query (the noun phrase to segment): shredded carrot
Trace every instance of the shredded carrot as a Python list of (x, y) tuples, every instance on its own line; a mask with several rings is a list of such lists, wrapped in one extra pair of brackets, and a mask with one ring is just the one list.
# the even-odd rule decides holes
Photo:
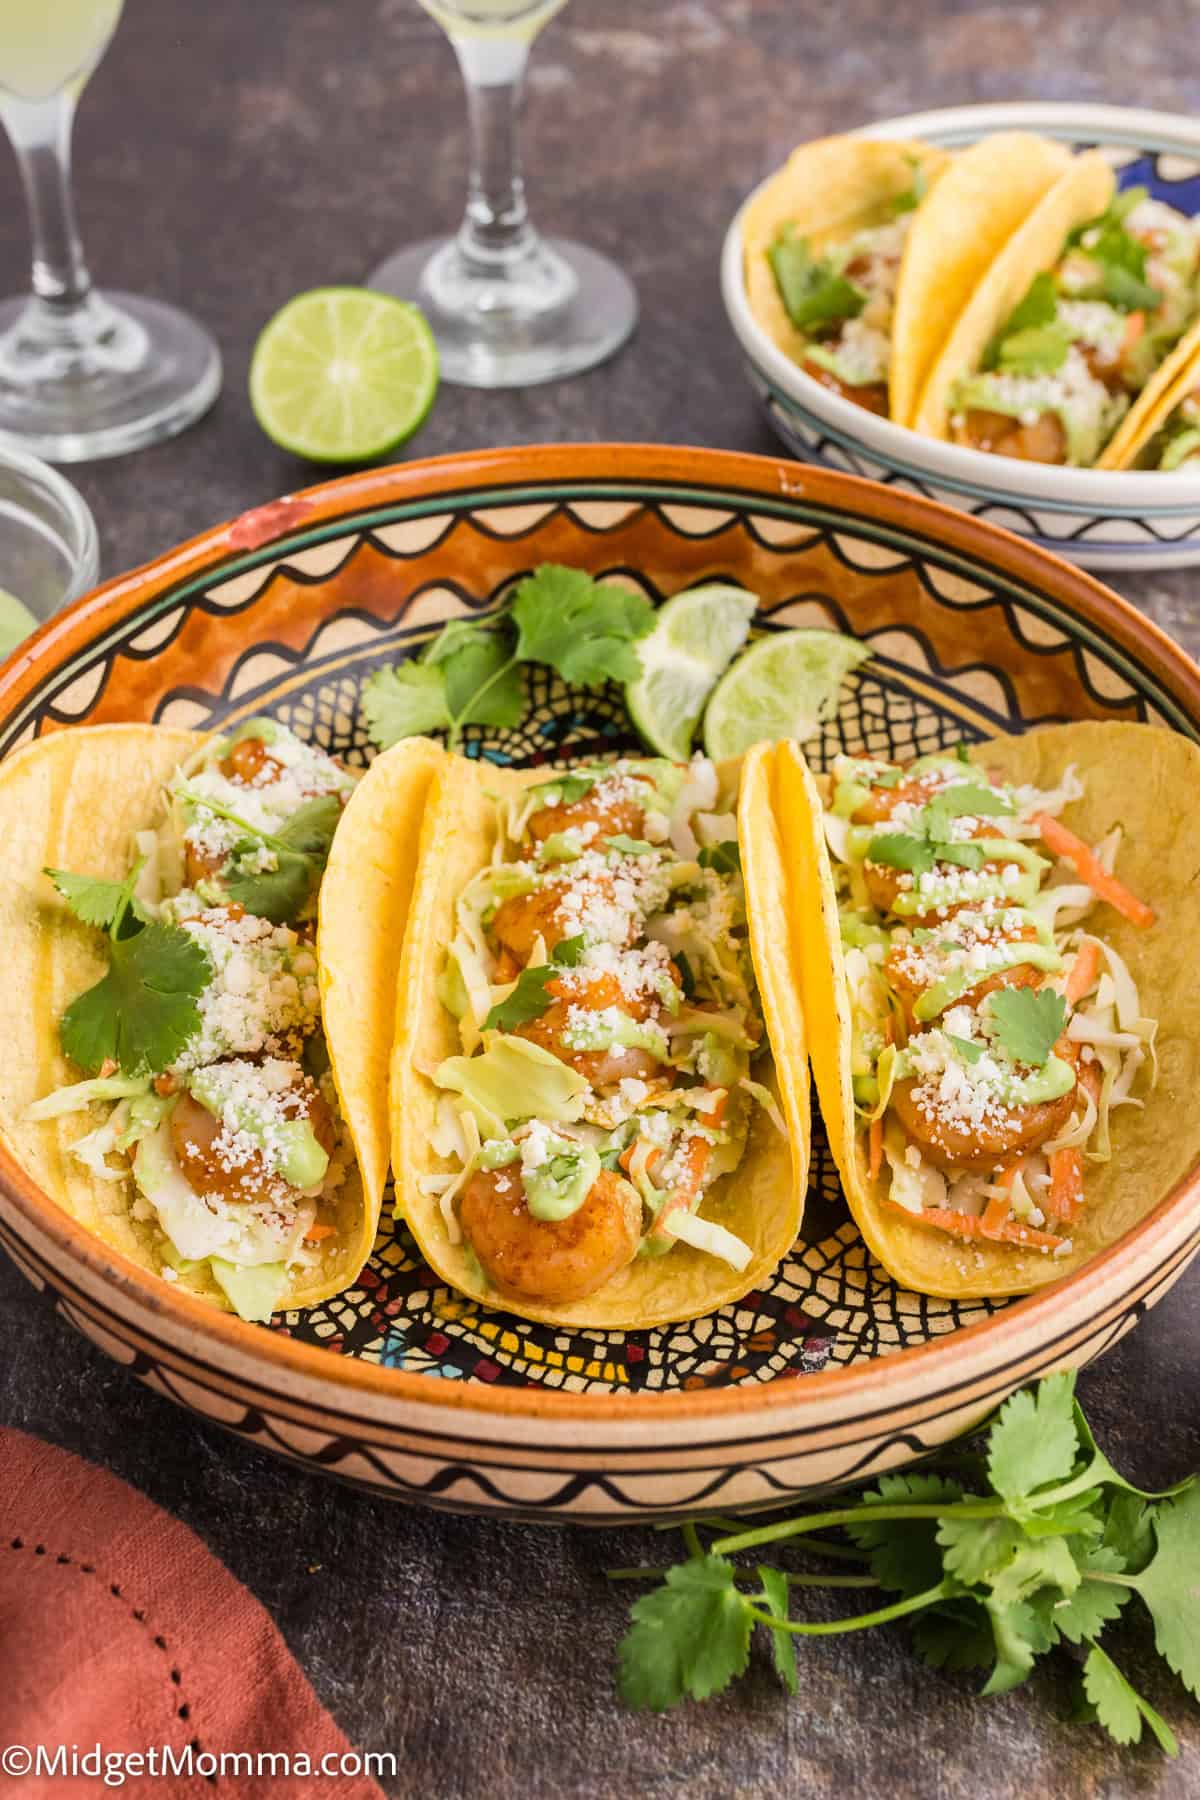
[(1145, 326), (1145, 314), (1141, 311), (1133, 311), (1127, 315), (1121, 347), (1120, 355), (1123, 359), (1133, 348), (1142, 336)]
[(1069, 861), (1081, 878), (1095, 893), (1136, 926), (1146, 928), (1153, 924), (1156, 916), (1153, 909), (1137, 897), (1113, 875), (1106, 871), (1092, 849), (1059, 821), (1044, 813), (1037, 813), (1034, 817), (1043, 841), (1053, 854)]
[(1095, 983), (1099, 972), (1100, 952), (1095, 940), (1089, 938), (1084, 940), (1069, 971), (1065, 986), (1065, 997), (1069, 1005), (1075, 1006), (1090, 990)]
[(987, 1235), (992, 1235), (1007, 1222), (1011, 1209), (1011, 1190), (1017, 1171), (1021, 1165), (1019, 1161), (1000, 1172), (997, 1183), (1003, 1190), (1001, 1194), (989, 1200), (982, 1217), (982, 1230)]
[(876, 1178), (881, 1171), (883, 1159), (883, 1121), (881, 1115), (871, 1119), (869, 1134), (869, 1172), (872, 1179)]
[[(1083, 1204), (1083, 1147), (1075, 1146), (1052, 1151), (1049, 1158), (1051, 1181), (1044, 1209), (1057, 1223), (1074, 1224)], [(1103, 1074), (1098, 1064), (1093, 1061), (1078, 1064), (1077, 1083), (1085, 1089), (1094, 1101), (1098, 1100)]]
[(331, 1224), (313, 1223), (304, 1234), (304, 1242), (317, 1243), (334, 1234), (335, 1229)]
[(1081, 1147), (1073, 1146), (1052, 1151), (1049, 1158), (1051, 1180), (1044, 1210), (1058, 1223), (1068, 1225), (1073, 1223), (1083, 1204), (1083, 1161)]
[(664, 1226), (669, 1214), (680, 1207), (689, 1208), (698, 1191), (711, 1154), (711, 1146), (705, 1138), (693, 1137), (687, 1141), (686, 1147), (681, 1153), (684, 1172), (660, 1210), (653, 1227), (652, 1236), (665, 1237)]
[(929, 1208), (916, 1213), (900, 1203), (889, 1200), (886, 1204), (895, 1212), (905, 1217), (912, 1223), (926, 1225), (964, 1238), (985, 1238), (989, 1241), (1011, 1242), (1021, 1247), (1055, 1249), (1064, 1241), (1061, 1237), (1026, 1226), (1016, 1219), (1008, 1219), (996, 1230), (985, 1230), (984, 1216), (959, 1212), (951, 1208)]

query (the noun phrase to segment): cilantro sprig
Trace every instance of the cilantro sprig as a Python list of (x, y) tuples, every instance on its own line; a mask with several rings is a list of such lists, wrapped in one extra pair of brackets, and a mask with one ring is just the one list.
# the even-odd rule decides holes
[(59, 1035), (64, 1054), (90, 1075), (112, 1062), (125, 1075), (159, 1074), (176, 1059), (200, 1024), (198, 998), (212, 978), (212, 965), (202, 945), (182, 928), (154, 921), (133, 895), (142, 864), (139, 860), (123, 884), (47, 867), (44, 871), (78, 919), (108, 935), (108, 972), (67, 1007), (60, 1020)]
[(876, 833), (867, 847), (868, 860), (920, 875), (928, 872), (939, 862), (946, 862), (977, 871), (986, 859), (981, 845), (970, 841), (956, 842), (950, 840), (954, 821), (961, 817), (997, 816), (1013, 813), (1013, 803), (1006, 796), (980, 784), (969, 782), (945, 788), (936, 792), (905, 831)]
[(566, 968), (577, 966), (581, 960), (585, 946), (584, 936), (578, 935), (560, 941), (553, 950), (549, 962), (522, 970), (512, 991), (505, 999), (492, 1007), (484, 1023), (484, 1029), (512, 1032), (522, 1025), (542, 1016), (551, 1002), (547, 984)]
[(1021, 988), (1006, 986), (993, 991), (987, 998), (990, 1031), (1004, 1051), (1015, 1061), (1036, 1068), (1043, 1067), (1063, 1030), (1066, 1020), (1066, 1003), (1062, 995), (1050, 988)]
[[(317, 796), (303, 803), (272, 833), (255, 826), (216, 798), (184, 787), (179, 790), (180, 797), (235, 826), (243, 834), (233, 843), (221, 873), (225, 892), (248, 911), (279, 925), (288, 922), (303, 907), (324, 869), (342, 809), (335, 795)], [(257, 869), (246, 865), (246, 858), (263, 849), (270, 851), (270, 865)]]
[[(884, 1476), (856, 1500), (757, 1526), (726, 1520), (697, 1521), (682, 1527), (687, 1559), (671, 1568), (612, 1571), (613, 1579), (654, 1580), (660, 1584), (636, 1602), (619, 1657), (621, 1694), (632, 1707), (658, 1710), (718, 1693), (747, 1668), (755, 1629), (766, 1632), (776, 1669), (789, 1693), (797, 1693), (796, 1649), (804, 1637), (856, 1631), (911, 1616), (916, 1652), (935, 1669), (986, 1668), (985, 1694), (1002, 1693), (1024, 1681), (1040, 1657), (1063, 1643), (1076, 1648), (1080, 1688), (1077, 1717), (1096, 1721), (1120, 1744), (1138, 1742), (1145, 1726), (1169, 1756), (1179, 1752), (1172, 1730), (1122, 1673), (1100, 1638), (1136, 1594), (1149, 1613), (1157, 1650), (1190, 1692), (1200, 1698), (1200, 1477), (1162, 1494), (1144, 1493), (1122, 1478), (1098, 1448), (1074, 1395), (1074, 1374), (1064, 1372), (1010, 1398), (988, 1430), (983, 1456), (955, 1454), (952, 1474), (933, 1469)], [(807, 1588), (880, 1590), (896, 1597), (855, 1616), (830, 1621), (792, 1618), (791, 1597)], [(752, 1561), (767, 1547), (788, 1544), (838, 1568), (784, 1569)]]
[(450, 747), (456, 746), (468, 724), (511, 729), (520, 723), (526, 707), (524, 668), (535, 663), (553, 669), (564, 681), (595, 690), (608, 681), (634, 681), (641, 671), (635, 644), (653, 625), (654, 609), (645, 597), (608, 582), (598, 582), (582, 570), (546, 562), (520, 582), (506, 607), (479, 620), (456, 620), (446, 625), (414, 661), (376, 671), (363, 688), (363, 707), (372, 739), (383, 749), (411, 735), (445, 730)]
[(1132, 187), (1116, 195), (1106, 211), (1076, 228), (1068, 238), (1068, 246), (1079, 248), (1098, 268), (1098, 280), (1094, 288), (1088, 288), (1080, 297), (1104, 300), (1124, 311), (1155, 310), (1162, 304), (1163, 294), (1146, 280), (1147, 248), (1127, 230), (1126, 218), (1149, 193), (1145, 187)]

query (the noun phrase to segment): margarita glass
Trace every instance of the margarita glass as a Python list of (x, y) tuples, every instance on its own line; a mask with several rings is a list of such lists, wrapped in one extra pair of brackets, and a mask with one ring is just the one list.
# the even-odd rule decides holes
[(446, 31), (455, 49), (467, 90), (471, 144), (471, 164), (466, 214), (455, 239), (422, 242), (398, 251), (372, 272), (369, 285), (418, 304), (426, 314), (437, 338), (442, 374), (452, 382), (487, 388), (523, 386), (579, 372), (603, 360), (625, 342), (637, 319), (637, 300), (630, 281), (613, 261), (570, 240), (541, 238), (529, 220), (517, 155), (516, 106), (532, 40), (566, 0), (419, 0)]
[(210, 405), (220, 387), (221, 359), (211, 335), (187, 315), (158, 301), (120, 294), (104, 297), (93, 290), (77, 232), (69, 183), (70, 136), (76, 102), (116, 28), (123, 0), (0, 0), (0, 118), (13, 144), (29, 209), (33, 243), (32, 294), (0, 302), (0, 440), (61, 462), (119, 454), (157, 441), (182, 429)]

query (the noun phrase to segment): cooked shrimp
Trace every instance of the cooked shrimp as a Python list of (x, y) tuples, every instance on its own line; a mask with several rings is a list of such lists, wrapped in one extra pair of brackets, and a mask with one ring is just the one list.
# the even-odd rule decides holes
[[(526, 965), (536, 937), (541, 936), (548, 952), (567, 937), (578, 932), (579, 926), (562, 916), (563, 902), (572, 885), (569, 879), (547, 883), (527, 893), (511, 896), (497, 907), (490, 928), (496, 943), (508, 957), (500, 966), (517, 972)], [(589, 876), (589, 887), (599, 899), (611, 898), (614, 890), (613, 877), (603, 872)], [(630, 914), (624, 935), (617, 942), (623, 949), (633, 943), (637, 928), (636, 920)], [(512, 975), (502, 974), (497, 968), (497, 979), (511, 979)]]
[[(888, 864), (873, 861), (868, 857), (863, 864), (863, 876), (871, 904), (881, 913), (893, 912), (898, 894), (912, 891), (912, 882), (907, 873)], [(905, 923), (911, 926), (929, 925), (948, 918), (965, 908), (979, 905), (978, 897), (964, 896), (961, 900), (914, 915), (905, 915)], [(995, 837), (997, 828), (993, 820), (982, 818), (974, 822), (969, 834), (972, 839)], [(1000, 857), (983, 862), (977, 872), (982, 875), (991, 875), (1004, 866), (1008, 858)], [(953, 871), (957, 865), (946, 863), (937, 866), (946, 873)]]
[(531, 814), (526, 828), (528, 836), (539, 845), (555, 834), (594, 825), (596, 830), (590, 834), (590, 841), (594, 842), (614, 835), (625, 834), (633, 838), (643, 838), (645, 826), (645, 807), (625, 792), (628, 782), (601, 782), (575, 802), (543, 807)]
[(238, 739), (218, 765), (221, 776), (239, 785), (261, 787), (277, 780), (284, 771), (284, 765), (270, 753), (264, 740), (256, 735)]
[(460, 1226), (494, 1287), (522, 1299), (558, 1306), (588, 1298), (633, 1260), (641, 1238), (642, 1203), (635, 1189), (613, 1171), (602, 1170), (579, 1208), (562, 1221), (539, 1221), (529, 1212), (519, 1171), (511, 1165), (494, 1170), (477, 1169), (466, 1183), (459, 1202)]
[[(985, 1172), (1035, 1150), (1064, 1127), (1075, 1104), (1075, 1088), (1057, 1099), (1017, 1107), (988, 1109), (988, 1117), (978, 1122), (936, 1116), (925, 1110), (915, 1097), (918, 1080), (910, 1078), (896, 1083), (890, 1101), (908, 1136), (930, 1161), (945, 1169)], [(1074, 1063), (1078, 1048), (1063, 1036), (1055, 1046), (1055, 1055)]]
[[(255, 1151), (230, 1166), (232, 1157), (214, 1147), (223, 1130), (221, 1121), (185, 1091), (180, 1096), (171, 1115), (170, 1127), (173, 1148), (180, 1171), (197, 1195), (212, 1195), (234, 1203), (272, 1196), (288, 1186), (278, 1174), (269, 1170), (261, 1153)], [(315, 1084), (307, 1076), (281, 1098), (282, 1112), (291, 1119), (307, 1118), (319, 1144), (329, 1154), (334, 1149), (335, 1133), (331, 1113)]]
[(564, 1047), (562, 1038), (570, 1023), (573, 1008), (597, 1013), (614, 1007), (634, 1021), (645, 1021), (655, 1009), (652, 996), (643, 993), (628, 998), (614, 975), (601, 974), (582, 978), (570, 977), (548, 981), (545, 991), (555, 997), (542, 1015), (517, 1027), (516, 1034), (540, 1045), (578, 1071), (594, 1089), (610, 1087), (625, 1078), (652, 1079), (664, 1072), (658, 1058), (647, 1048), (614, 1044), (598, 1051)]
[(866, 800), (851, 814), (855, 823), (880, 823), (891, 818), (897, 807), (902, 804), (924, 806), (948, 781), (948, 769), (936, 767), (909, 777), (891, 787), (871, 787)]
[[(915, 1018), (915, 1005), (931, 984), (921, 980), (915, 971), (911, 947), (906, 944), (892, 949), (885, 958), (884, 971), (889, 986), (904, 1008), (910, 1031), (921, 1029), (921, 1022)], [(1020, 963), (990, 973), (955, 998), (954, 1004), (975, 1007), (989, 993), (1002, 986), (1038, 986), (1043, 979), (1042, 973), (1029, 964)], [(1037, 932), (1033, 926), (1027, 926), (1007, 935), (1006, 941), (1037, 941)]]

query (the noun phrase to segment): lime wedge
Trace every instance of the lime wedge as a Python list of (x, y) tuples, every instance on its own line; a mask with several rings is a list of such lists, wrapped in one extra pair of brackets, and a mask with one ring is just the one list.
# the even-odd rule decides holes
[(22, 601), (4, 590), (0, 590), (0, 659), (7, 657), (16, 646), (37, 627), (38, 621)]
[(438, 356), (432, 332), (418, 308), (386, 295), (347, 286), (305, 291), (288, 302), (265, 326), (254, 347), (249, 376), (250, 401), (258, 423), (275, 444), (294, 454), (317, 462), (354, 462), (379, 458), (409, 439), (427, 417), (438, 387)]
[(759, 601), (754, 594), (730, 584), (714, 582), (683, 591), (662, 604), (652, 631), (636, 645), (642, 674), (625, 688), (626, 705), (638, 731), (658, 754), (677, 760), (687, 760), (700, 717), (717, 681), (746, 641)]
[(749, 648), (720, 680), (707, 709), (704, 734), (706, 751), (714, 760), (737, 755), (759, 741), (790, 737), (802, 740), (811, 736), (817, 725), (836, 711), (840, 690), (845, 677), (872, 654), (869, 647), (853, 637), (816, 628), (790, 630), (764, 637)]

